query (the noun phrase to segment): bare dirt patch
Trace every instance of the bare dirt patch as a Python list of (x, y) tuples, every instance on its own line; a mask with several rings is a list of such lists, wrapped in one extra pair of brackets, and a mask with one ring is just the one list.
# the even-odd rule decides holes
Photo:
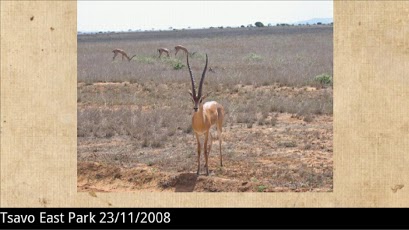
[[(312, 114), (314, 120), (307, 122), (295, 114), (274, 112), (268, 112), (264, 120), (276, 119), (274, 125), (265, 123), (259, 123), (255, 120), (244, 123), (237, 123), (232, 119), (224, 125), (222, 150), (224, 166), (219, 167), (219, 152), (217, 134), (213, 129), (213, 145), (210, 157), (210, 176), (196, 175), (197, 160), (196, 143), (193, 134), (181, 128), (185, 121), (175, 122), (174, 133), (160, 144), (156, 145), (144, 143), (145, 139), (130, 136), (125, 133), (119, 134), (114, 129), (122, 129), (119, 124), (111, 129), (112, 135), (107, 136), (98, 134), (96, 130), (92, 131), (87, 135), (78, 138), (78, 157), (79, 163), (78, 176), (78, 191), (166, 191), (173, 192), (182, 191), (257, 192), (290, 191), (332, 191), (332, 116)], [(270, 91), (274, 90), (290, 96), (300, 92), (307, 92), (312, 97), (320, 95), (320, 89), (308, 91), (296, 88), (271, 87), (259, 87), (258, 91)], [(123, 112), (135, 109), (135, 105), (131, 106), (123, 105), (106, 107), (109, 112), (118, 111), (119, 106), (124, 110), (116, 117), (107, 117), (114, 120), (123, 120), (131, 114), (126, 114), (122, 117)], [(79, 111), (105, 108), (99, 106), (81, 105)], [(152, 128), (148, 126), (136, 126), (137, 132), (141, 133)], [(163, 133), (169, 132), (166, 126), (161, 128)], [(100, 124), (90, 128), (102, 128)], [(188, 121), (191, 115), (187, 114), (186, 118)]]

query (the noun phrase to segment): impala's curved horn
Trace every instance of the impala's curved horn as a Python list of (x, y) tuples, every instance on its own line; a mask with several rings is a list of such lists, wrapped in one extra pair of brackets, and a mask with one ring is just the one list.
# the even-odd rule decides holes
[(187, 55), (187, 64), (191, 80), (192, 84), (192, 89), (193, 97), (196, 98), (195, 84), (193, 75), (191, 69), (189, 62), (189, 58), (187, 54), (186, 57)]
[(208, 62), (208, 57), (206, 53), (206, 62), (205, 67), (203, 71), (199, 86), (198, 98), (200, 98), (202, 94), (202, 88), (205, 76), (207, 70)]

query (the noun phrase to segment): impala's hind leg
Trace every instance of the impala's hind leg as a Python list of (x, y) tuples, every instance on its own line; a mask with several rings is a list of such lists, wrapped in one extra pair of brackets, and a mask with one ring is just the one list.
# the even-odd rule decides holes
[(222, 128), (224, 116), (224, 110), (223, 108), (219, 108), (217, 109), (218, 113), (217, 130), (219, 139), (219, 143), (220, 159), (220, 164), (221, 168), (223, 166), (222, 159), (222, 151), (221, 147), (222, 141)]
[(222, 159), (221, 142), (222, 144), (222, 131), (220, 126), (220, 130), (218, 126), (218, 132), (219, 142), (220, 158), (220, 166), (223, 166)]
[(209, 154), (210, 154), (212, 146), (212, 139), (213, 141), (212, 135), (209, 129), (209, 140), (208, 151), (207, 151), (209, 156)]

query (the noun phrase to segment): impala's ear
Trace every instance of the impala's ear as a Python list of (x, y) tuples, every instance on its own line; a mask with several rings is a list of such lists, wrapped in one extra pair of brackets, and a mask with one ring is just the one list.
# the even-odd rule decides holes
[(211, 93), (212, 92), (209, 92), (203, 96), (202, 95), (202, 99), (204, 99), (208, 97)]
[(192, 92), (191, 91), (190, 89), (188, 92), (191, 96), (192, 103), (193, 101), (194, 103), (194, 98), (196, 97), (194, 97)]

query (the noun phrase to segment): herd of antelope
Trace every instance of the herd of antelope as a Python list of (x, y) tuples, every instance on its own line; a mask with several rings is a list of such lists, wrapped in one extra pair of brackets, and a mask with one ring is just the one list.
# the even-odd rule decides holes
[[(175, 46), (175, 57), (179, 51), (182, 50), (188, 55), (189, 53), (186, 48), (180, 45), (176, 45), (178, 46)], [(158, 50), (159, 54), (159, 58), (161, 57), (163, 53), (166, 53), (167, 57), (171, 56), (170, 55), (170, 51), (166, 48), (159, 48)]]
[[(206, 175), (209, 176), (208, 163), (208, 158), (212, 145), (212, 136), (210, 131), (211, 127), (216, 126), (218, 134), (220, 155), (220, 166), (223, 166), (222, 159), (222, 152), (221, 148), (222, 140), (222, 126), (225, 113), (222, 105), (215, 101), (203, 102), (210, 93), (202, 94), (203, 90), (203, 85), (208, 65), (208, 57), (206, 53), (206, 62), (199, 84), (197, 93), (196, 90), (195, 82), (189, 62), (189, 53), (187, 49), (181, 45), (177, 45), (175, 48), (175, 57), (181, 49), (186, 55), (187, 64), (192, 86), (192, 90), (189, 90), (193, 104), (192, 128), (196, 137), (197, 143), (197, 151), (198, 155), (197, 162), (198, 165), (197, 170), (197, 175), (199, 175), (200, 169), (200, 161), (201, 149), (200, 136), (204, 136), (204, 152)], [(122, 60), (124, 60), (124, 56), (130, 62), (135, 55), (130, 58), (123, 50), (119, 49), (113, 50), (114, 54), (113, 61), (118, 54), (122, 54)], [(160, 58), (164, 52), (169, 58), (170, 51), (165, 48), (158, 48), (159, 58)], [(209, 135), (210, 137), (210, 143), (208, 147)]]
[[(122, 56), (122, 60), (124, 60), (124, 56), (128, 61), (130, 61), (137, 55), (133, 55), (130, 59), (129, 57), (124, 50), (120, 49), (114, 49), (112, 52), (114, 53), (113, 60), (115, 60), (116, 56), (119, 54), (123, 55)], [(168, 57), (170, 57), (170, 50), (166, 48), (158, 48), (159, 55), (159, 59), (161, 57), (164, 52), (167, 56)], [(180, 50), (184, 51), (187, 55), (189, 54), (188, 50), (184, 47), (180, 45), (176, 45), (178, 46), (175, 46), (175, 57)]]

